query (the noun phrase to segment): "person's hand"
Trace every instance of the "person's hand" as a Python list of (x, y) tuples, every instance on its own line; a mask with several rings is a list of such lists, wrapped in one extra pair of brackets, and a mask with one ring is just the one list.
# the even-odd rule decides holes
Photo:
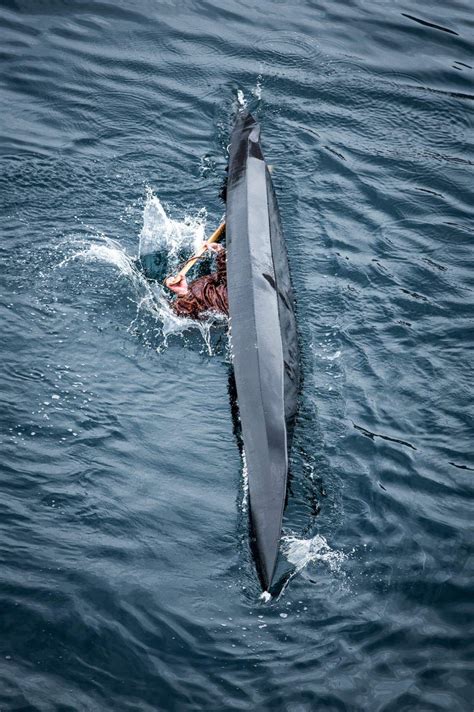
[(186, 276), (182, 274), (179, 274), (174, 276), (168, 277), (165, 282), (166, 286), (171, 290), (177, 294), (181, 295), (185, 294), (188, 290), (188, 285), (187, 281)]
[(224, 250), (223, 246), (221, 244), (217, 243), (211, 243), (208, 241), (204, 241), (203, 243), (203, 247), (207, 250), (211, 251), (212, 252), (218, 253)]

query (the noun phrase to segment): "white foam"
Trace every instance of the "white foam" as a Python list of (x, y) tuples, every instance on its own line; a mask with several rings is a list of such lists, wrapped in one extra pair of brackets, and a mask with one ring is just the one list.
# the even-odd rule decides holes
[(339, 350), (337, 350), (334, 354), (321, 357), (324, 358), (325, 360), (332, 361), (338, 359), (341, 355), (341, 351)]
[(245, 450), (242, 450), (242, 483), (243, 487), (242, 502), (242, 510), (246, 513), (248, 509), (249, 491), (249, 487), (248, 470), (246, 457)]
[(287, 559), (295, 568), (297, 573), (301, 571), (307, 566), (312, 563), (321, 562), (327, 565), (331, 571), (339, 571), (342, 563), (347, 559), (347, 555), (341, 551), (332, 549), (325, 538), (318, 534), (313, 537), (306, 539), (297, 537), (292, 535), (285, 535), (282, 539), (282, 551)]
[(237, 92), (237, 102), (240, 108), (245, 109), (247, 106), (247, 101), (245, 97), (244, 93), (242, 89), (238, 89)]
[(262, 92), (263, 78), (261, 74), (259, 74), (257, 78), (255, 86), (251, 89), (251, 93), (256, 99), (260, 101), (262, 97)]

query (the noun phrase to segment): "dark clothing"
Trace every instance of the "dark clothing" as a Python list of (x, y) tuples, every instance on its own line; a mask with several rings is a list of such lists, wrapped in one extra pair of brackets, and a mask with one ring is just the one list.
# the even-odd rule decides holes
[(177, 297), (171, 305), (176, 314), (180, 316), (196, 319), (204, 319), (204, 312), (217, 312), (228, 316), (228, 303), (226, 269), (226, 262), (225, 251), (220, 251), (217, 256), (217, 271), (209, 275), (204, 276), (195, 280), (189, 284), (188, 294)]

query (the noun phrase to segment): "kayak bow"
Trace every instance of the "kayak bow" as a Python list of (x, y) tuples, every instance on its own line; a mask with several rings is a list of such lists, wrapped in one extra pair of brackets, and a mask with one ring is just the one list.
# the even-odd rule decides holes
[(288, 456), (294, 418), (296, 414), (299, 382), (298, 344), (292, 291), (286, 251), (279, 213), (270, 173), (264, 159), (260, 143), (260, 126), (250, 113), (238, 115), (232, 134), (228, 168), (226, 226), (228, 287), (231, 347), (249, 487), (250, 521), (253, 532), (257, 565), (264, 589), (271, 587), (278, 554), (287, 488)]

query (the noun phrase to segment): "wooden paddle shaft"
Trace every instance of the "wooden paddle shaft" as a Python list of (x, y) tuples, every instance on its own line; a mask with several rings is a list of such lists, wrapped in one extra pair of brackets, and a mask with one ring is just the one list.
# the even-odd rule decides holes
[[(191, 258), (187, 262), (183, 268), (178, 272), (176, 276), (182, 276), (187, 274), (187, 273), (202, 256), (206, 251), (206, 247), (201, 247), (197, 253)], [(225, 222), (223, 222), (207, 240), (208, 243), (213, 243), (218, 241), (222, 236), (224, 232), (225, 228)]]

